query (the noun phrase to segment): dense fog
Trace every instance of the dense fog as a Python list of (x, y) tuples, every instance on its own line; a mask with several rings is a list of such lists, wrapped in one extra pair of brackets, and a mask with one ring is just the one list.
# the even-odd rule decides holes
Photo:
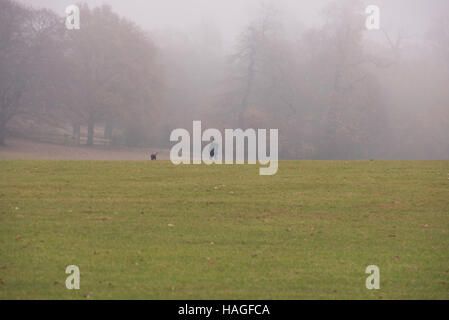
[[(279, 158), (285, 159), (449, 159), (449, 2), (444, 0), (417, 1), (403, 0), (264, 1), (250, 0), (112, 0), (80, 2), (80, 30), (67, 30), (65, 8), (73, 2), (62, 0), (0, 0), (0, 144), (8, 144), (8, 137), (19, 136), (87, 146), (98, 144), (170, 148), (170, 131), (177, 128), (191, 129), (193, 120), (202, 120), (204, 128), (254, 128), (279, 129)], [(368, 15), (364, 10), (370, 4), (380, 8), (380, 30), (368, 30), (365, 25)]]

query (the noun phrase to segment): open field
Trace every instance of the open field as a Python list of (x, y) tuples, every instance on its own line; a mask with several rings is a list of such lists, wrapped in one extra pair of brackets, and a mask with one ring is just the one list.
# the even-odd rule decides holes
[[(275, 176), (258, 176), (258, 165), (214, 166), (175, 166), (166, 161), (0, 161), (0, 299), (88, 299), (124, 298), (139, 299), (327, 299), (449, 299), (449, 161), (281, 161)], [(72, 264), (79, 266), (81, 273), (81, 290), (65, 289), (65, 267)], [(365, 285), (365, 268), (372, 263), (380, 268), (380, 290), (366, 290)]]
[(87, 147), (85, 146), (71, 146), (37, 141), (21, 138), (8, 138), (5, 146), (0, 147), (0, 160), (15, 160), (19, 159), (26, 160), (46, 159), (59, 160), (150, 160), (150, 153), (158, 152), (158, 160), (169, 160), (169, 150), (163, 149), (132, 148), (128, 147), (98, 146)]

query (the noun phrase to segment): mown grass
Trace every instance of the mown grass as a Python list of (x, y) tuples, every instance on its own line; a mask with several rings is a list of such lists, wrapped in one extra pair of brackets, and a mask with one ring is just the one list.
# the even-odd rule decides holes
[[(275, 299), (449, 299), (449, 161), (281, 161), (278, 173), (273, 176), (259, 176), (257, 165), (214, 166), (175, 166), (166, 161), (148, 162), (104, 161), (0, 161), (0, 299)], [(79, 266), (81, 273), (81, 290), (68, 290), (65, 286), (65, 267), (73, 264)], [(372, 263), (380, 268), (381, 290), (367, 290), (365, 286), (365, 268)]]

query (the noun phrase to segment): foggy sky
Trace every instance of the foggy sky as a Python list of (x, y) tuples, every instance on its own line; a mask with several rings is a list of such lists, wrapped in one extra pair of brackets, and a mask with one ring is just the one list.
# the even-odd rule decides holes
[[(103, 4), (110, 4), (117, 13), (134, 21), (148, 31), (167, 30), (192, 30), (204, 22), (215, 25), (221, 33), (225, 46), (232, 45), (235, 38), (257, 13), (257, 9), (261, 3), (266, 3), (271, 1), (250, 0), (117, 0), (89, 0), (83, 1), (93, 7)], [(433, 20), (449, 10), (449, 0), (364, 0), (363, 3), (378, 5), (381, 11), (381, 26), (392, 32), (400, 30), (409, 37), (422, 36), (426, 31)], [(277, 0), (272, 2), (278, 7), (285, 21), (292, 21), (307, 27), (315, 26), (321, 22), (321, 9), (331, 0)], [(79, 2), (75, 0), (20, 0), (20, 2), (37, 7), (45, 7), (50, 8), (62, 16), (67, 5)]]

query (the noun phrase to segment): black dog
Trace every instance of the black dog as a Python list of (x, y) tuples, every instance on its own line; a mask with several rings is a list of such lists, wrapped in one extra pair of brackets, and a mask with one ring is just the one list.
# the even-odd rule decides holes
[(151, 160), (157, 160), (157, 154), (159, 153), (153, 153), (155, 154), (151, 154)]

